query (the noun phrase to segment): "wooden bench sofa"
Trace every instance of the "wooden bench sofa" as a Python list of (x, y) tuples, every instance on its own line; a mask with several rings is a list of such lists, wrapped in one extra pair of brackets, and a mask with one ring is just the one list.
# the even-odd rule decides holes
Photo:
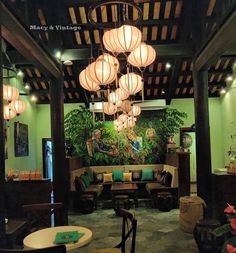
[(96, 200), (99, 196), (104, 199), (108, 199), (111, 198), (110, 188), (113, 182), (97, 182), (93, 180), (86, 188), (80, 182), (78, 186), (78, 178), (85, 173), (91, 173), (95, 175), (97, 173), (111, 173), (117, 170), (121, 170), (124, 172), (130, 172), (146, 170), (151, 170), (160, 172), (160, 173), (164, 171), (170, 173), (172, 178), (171, 183), (168, 187), (159, 183), (161, 182), (156, 180), (151, 181), (131, 180), (133, 181), (128, 183), (136, 183), (138, 187), (138, 197), (141, 198), (151, 197), (153, 199), (159, 191), (168, 191), (172, 193), (176, 201), (174, 202), (177, 203), (178, 201), (178, 171), (176, 167), (164, 164), (153, 164), (149, 165), (128, 165), (106, 166), (97, 166), (83, 167), (79, 169), (71, 171), (71, 181), (70, 183), (71, 191), (75, 191), (79, 192), (79, 195), (84, 194), (93, 194)]

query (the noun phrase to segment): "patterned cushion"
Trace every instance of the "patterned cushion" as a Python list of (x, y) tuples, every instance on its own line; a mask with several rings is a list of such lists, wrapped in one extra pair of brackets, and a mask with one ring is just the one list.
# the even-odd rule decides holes
[(132, 181), (140, 181), (142, 176), (142, 170), (130, 170), (131, 173), (132, 171)]
[(94, 172), (94, 179), (95, 183), (102, 183), (103, 181), (103, 174), (107, 172), (105, 171), (101, 172)]

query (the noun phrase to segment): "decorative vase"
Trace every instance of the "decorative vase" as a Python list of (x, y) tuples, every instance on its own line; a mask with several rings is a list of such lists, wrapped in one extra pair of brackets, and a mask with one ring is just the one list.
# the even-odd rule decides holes
[(213, 234), (214, 229), (215, 229), (221, 226), (220, 222), (216, 220), (212, 219), (202, 219), (197, 222), (193, 232), (195, 240), (198, 246), (199, 252), (204, 253), (210, 253), (214, 252), (215, 253), (219, 253), (221, 252), (221, 248), (225, 240), (225, 236), (217, 237)]

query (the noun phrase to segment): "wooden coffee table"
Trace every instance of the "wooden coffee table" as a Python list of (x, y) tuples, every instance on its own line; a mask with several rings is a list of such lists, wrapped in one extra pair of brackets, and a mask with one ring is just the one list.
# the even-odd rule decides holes
[(113, 183), (111, 187), (112, 199), (114, 204), (114, 197), (115, 195), (119, 195), (123, 194), (128, 195), (134, 198), (135, 207), (138, 207), (137, 188), (138, 189), (137, 185), (134, 183)]

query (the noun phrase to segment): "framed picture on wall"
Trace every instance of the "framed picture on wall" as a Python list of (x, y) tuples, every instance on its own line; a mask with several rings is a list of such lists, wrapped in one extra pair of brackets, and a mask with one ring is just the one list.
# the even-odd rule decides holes
[(14, 122), (14, 140), (15, 156), (17, 157), (28, 156), (29, 154), (28, 137), (28, 125), (20, 123), (21, 122)]

